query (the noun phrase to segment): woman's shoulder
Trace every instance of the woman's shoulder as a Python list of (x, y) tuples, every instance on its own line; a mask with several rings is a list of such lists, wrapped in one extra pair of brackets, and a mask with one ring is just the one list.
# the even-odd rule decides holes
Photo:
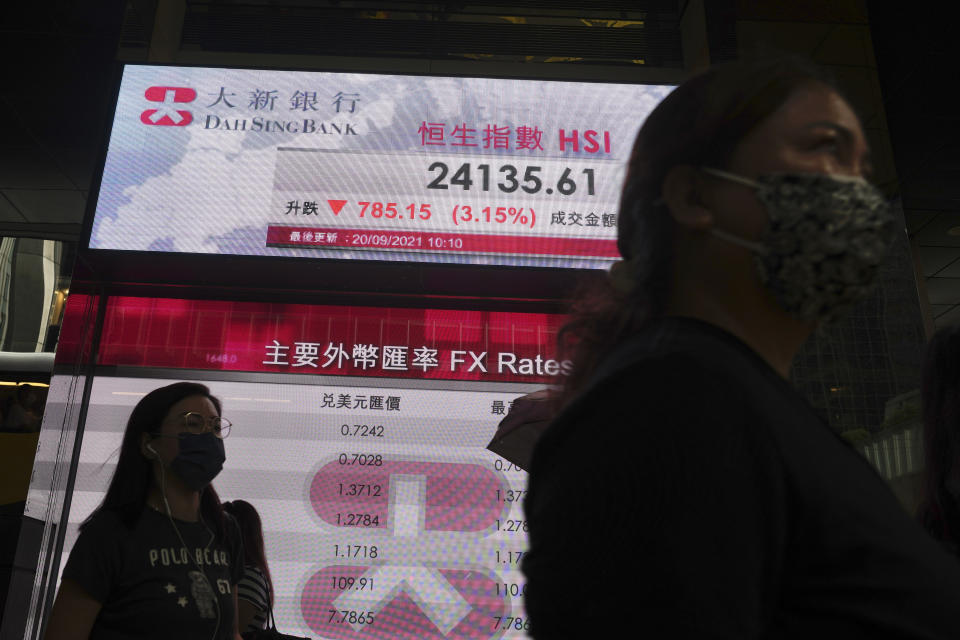
[(566, 406), (581, 421), (584, 408), (590, 416), (602, 417), (599, 413), (618, 414), (649, 411), (659, 406), (671, 407), (670, 415), (678, 415), (677, 408), (683, 408), (685, 413), (718, 413), (731, 417), (742, 415), (744, 409), (758, 403), (765, 396), (788, 399), (796, 394), (766, 362), (735, 336), (706, 322), (685, 318), (668, 318), (647, 328), (620, 345), (602, 361), (580, 395)]
[(663, 348), (655, 351), (629, 352), (612, 356), (582, 392), (568, 406), (569, 413), (582, 421), (584, 413), (602, 420), (602, 414), (641, 413), (652, 410), (659, 406), (680, 407), (715, 412), (726, 404), (732, 408), (740, 404), (746, 381), (743, 377), (736, 375), (721, 362), (683, 348)]
[[(711, 323), (694, 318), (680, 317), (670, 317), (653, 324), (627, 342), (619, 348), (620, 357), (635, 362), (656, 362), (675, 365), (693, 375), (700, 373), (714, 375), (736, 371), (740, 375), (755, 376), (776, 375), (766, 362), (740, 338), (726, 330)], [(736, 378), (728, 378), (727, 383), (736, 383)]]
[(266, 593), (267, 589), (267, 581), (265, 575), (258, 567), (250, 565), (245, 565), (242, 577), (238, 584), (245, 585), (256, 586), (262, 593)]
[(244, 579), (248, 578), (260, 582), (260, 581), (265, 582), (265, 575), (260, 568), (253, 565), (244, 565)]
[(130, 541), (136, 537), (135, 531), (126, 524), (122, 514), (114, 509), (101, 508), (97, 510), (85, 521), (80, 525), (78, 535), (73, 545), (70, 556), (70, 565), (87, 564), (97, 559), (112, 558), (119, 558)]
[[(542, 438), (542, 449), (549, 450), (555, 447), (628, 453), (635, 451), (634, 444), (660, 442), (683, 446), (691, 437), (705, 443), (736, 433), (738, 438), (762, 439), (765, 447), (768, 440), (759, 421), (747, 419), (757, 413), (758, 381), (749, 373), (741, 371), (739, 365), (725, 362), (726, 344), (711, 345), (716, 351), (701, 350), (668, 336), (652, 344), (634, 343), (602, 365), (586, 389), (568, 403), (555, 419)], [(707, 336), (706, 342), (714, 342), (712, 336)]]
[(132, 528), (129, 515), (120, 510), (111, 508), (101, 507), (94, 511), (80, 526), (80, 532), (99, 537), (123, 537), (129, 534)]
[(243, 598), (253, 602), (262, 607), (266, 606), (269, 596), (269, 589), (265, 575), (259, 568), (251, 565), (245, 565), (242, 577), (238, 582), (238, 595)]

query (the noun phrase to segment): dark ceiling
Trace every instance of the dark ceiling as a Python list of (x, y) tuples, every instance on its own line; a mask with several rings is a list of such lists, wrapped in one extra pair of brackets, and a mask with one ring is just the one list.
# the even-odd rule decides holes
[(918, 12), (897, 3), (874, 2), (870, 4), (870, 24), (901, 195), (910, 231), (921, 266), (924, 287), (937, 325), (960, 322), (960, 158), (960, 122), (953, 93), (959, 76), (955, 63), (960, 48), (955, 31), (956, 10), (940, 4), (935, 12)]
[(0, 235), (37, 236), (73, 240), (78, 236), (86, 195), (93, 175), (96, 153), (103, 135), (111, 90), (111, 73), (122, 16), (123, 0), (59, 1), (42, 3), (5, 3), (0, 30), (0, 55), (3, 61), (3, 82), (0, 86), (0, 120), (3, 124), (0, 139)]
[(955, 98), (950, 98), (960, 77), (955, 64), (958, 47), (955, 23), (947, 14), (919, 16), (892, 3), (873, 3), (870, 7), (870, 23), (874, 36), (873, 41), (904, 202), (909, 209), (960, 212), (960, 119)]
[[(678, 6), (676, 1), (569, 3), (511, 2), (509, 7), (492, 3), (446, 3), (396, 2), (390, 11), (375, 11), (361, 7), (368, 3), (314, 2), (309, 5), (231, 4), (195, 1), (188, 2), (183, 27), (182, 48), (246, 53), (360, 56), (412, 56), (439, 59), (462, 56), (526, 56), (579, 59), (606, 62), (639, 59), (654, 67), (683, 67), (678, 30)], [(588, 24), (621, 19), (626, 28), (590, 28)]]

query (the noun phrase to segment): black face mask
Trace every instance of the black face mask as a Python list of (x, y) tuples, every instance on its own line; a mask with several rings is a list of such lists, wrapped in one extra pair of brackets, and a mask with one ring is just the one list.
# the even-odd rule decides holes
[(210, 432), (200, 434), (184, 433), (178, 434), (180, 452), (171, 462), (170, 467), (184, 482), (192, 490), (199, 491), (209, 485), (222, 469), (225, 458), (225, 450), (223, 441)]

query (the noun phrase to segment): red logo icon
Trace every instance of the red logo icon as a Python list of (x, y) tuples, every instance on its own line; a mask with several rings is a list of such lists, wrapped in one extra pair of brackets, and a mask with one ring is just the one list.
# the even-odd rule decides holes
[(192, 122), (192, 115), (190, 111), (177, 109), (172, 106), (178, 103), (189, 103), (196, 99), (197, 95), (195, 89), (184, 87), (176, 87), (154, 86), (146, 89), (144, 96), (149, 102), (162, 103), (158, 108), (148, 109), (142, 112), (140, 118), (141, 122), (147, 125), (166, 126), (186, 126)]

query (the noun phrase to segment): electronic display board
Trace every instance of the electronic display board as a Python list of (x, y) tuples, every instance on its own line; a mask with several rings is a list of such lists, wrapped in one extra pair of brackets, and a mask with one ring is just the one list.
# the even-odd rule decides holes
[(123, 72), (89, 243), (91, 249), (577, 268), (605, 268), (618, 257), (615, 244), (619, 194), (630, 149), (640, 124), (673, 86), (512, 79), (127, 65)]
[[(525, 637), (528, 625), (523, 608), (524, 579), (518, 565), (527, 547), (522, 501), (526, 491), (526, 473), (485, 448), (514, 399), (555, 380), (569, 364), (551, 357), (561, 317), (553, 314), (115, 297), (108, 300), (97, 357), (103, 373), (92, 379), (60, 565), (61, 569), (76, 538), (78, 524), (100, 503), (115, 466), (126, 420), (137, 401), (150, 390), (186, 378), (204, 382), (223, 402), (223, 414), (233, 422), (224, 469), (214, 483), (223, 500), (246, 499), (260, 511), (264, 526), (267, 555), (275, 586), (277, 624), (285, 632), (322, 639), (381, 638), (439, 639)], [(42, 518), (57, 443), (56, 414), (70, 376), (55, 376), (26, 513)], [(69, 362), (78, 346), (67, 332), (58, 358)]]

